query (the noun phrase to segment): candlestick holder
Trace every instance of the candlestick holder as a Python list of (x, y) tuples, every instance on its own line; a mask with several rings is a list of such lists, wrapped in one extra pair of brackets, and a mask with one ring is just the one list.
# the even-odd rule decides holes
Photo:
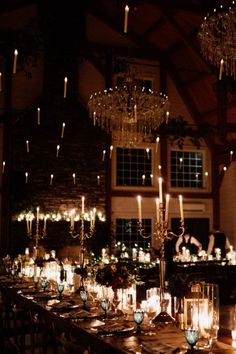
[(85, 226), (85, 219), (84, 214), (82, 214), (79, 219), (76, 223), (78, 224), (76, 228), (75, 227), (75, 222), (71, 223), (69, 233), (72, 238), (78, 238), (80, 243), (80, 256), (79, 254), (80, 264), (82, 268), (84, 264), (85, 242), (87, 238), (88, 239), (89, 239), (93, 237), (95, 230), (95, 217), (93, 221), (92, 218), (90, 224), (88, 231), (86, 233)]
[(34, 240), (34, 243), (35, 257), (37, 257), (38, 244), (40, 239), (44, 239), (46, 236), (47, 234), (46, 227), (45, 223), (44, 225), (41, 229), (40, 225), (40, 221), (39, 218), (37, 218), (35, 224), (35, 233), (32, 232), (32, 227), (28, 228), (27, 229), (27, 235), (29, 238)]
[[(165, 244), (167, 240), (171, 240), (175, 237), (179, 237), (183, 235), (185, 230), (184, 221), (182, 218), (180, 221), (180, 233), (176, 234), (168, 229), (168, 221), (165, 217), (165, 209), (163, 203), (160, 203), (159, 208), (158, 219), (155, 224), (153, 236), (160, 240), (160, 257), (159, 270), (160, 292), (160, 306), (161, 310), (152, 320), (153, 323), (171, 323), (176, 320), (167, 312), (167, 302), (164, 297), (165, 288), (166, 272), (167, 262), (165, 256)], [(141, 219), (138, 222), (138, 232), (141, 237), (146, 238), (151, 238), (152, 234), (145, 234)]]

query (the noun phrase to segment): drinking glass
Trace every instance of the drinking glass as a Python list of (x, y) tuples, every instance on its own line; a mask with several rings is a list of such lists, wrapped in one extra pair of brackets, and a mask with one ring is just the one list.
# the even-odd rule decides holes
[(100, 303), (101, 307), (103, 310), (105, 314), (105, 319), (107, 319), (107, 313), (109, 309), (110, 305), (110, 303), (109, 299), (105, 298), (105, 299), (100, 300)]
[(144, 311), (140, 309), (137, 309), (133, 311), (133, 317), (134, 321), (136, 324), (136, 333), (139, 334), (141, 333), (141, 325), (143, 321), (144, 317)]
[(59, 294), (59, 298), (61, 301), (62, 297), (62, 294), (64, 290), (64, 284), (63, 283), (59, 283), (58, 282), (57, 287)]
[(199, 333), (198, 328), (186, 328), (184, 331), (184, 335), (187, 342), (190, 346), (190, 351), (192, 352), (194, 351), (194, 347), (196, 344), (198, 340), (198, 337)]
[(48, 284), (47, 279), (43, 278), (41, 281), (41, 286), (44, 292), (45, 292), (47, 285)]
[(88, 294), (86, 290), (80, 290), (79, 294), (80, 296), (81, 301), (82, 299), (83, 304), (83, 308), (86, 308), (86, 303), (88, 299)]

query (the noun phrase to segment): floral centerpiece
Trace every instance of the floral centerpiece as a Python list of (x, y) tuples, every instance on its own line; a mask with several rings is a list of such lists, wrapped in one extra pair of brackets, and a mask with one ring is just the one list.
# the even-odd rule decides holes
[(113, 262), (108, 264), (104, 264), (103, 262), (100, 262), (97, 269), (96, 278), (97, 283), (98, 283), (105, 286), (111, 286), (113, 290), (118, 289), (124, 289), (129, 287), (133, 284), (135, 283), (135, 274), (134, 274), (128, 269), (126, 264), (121, 262), (122, 263), (117, 263)]

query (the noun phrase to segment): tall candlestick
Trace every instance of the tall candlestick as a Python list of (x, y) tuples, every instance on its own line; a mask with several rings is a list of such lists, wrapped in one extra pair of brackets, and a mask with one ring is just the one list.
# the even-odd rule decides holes
[(68, 79), (66, 76), (64, 79), (64, 90), (63, 97), (66, 98), (67, 96), (67, 85)]
[(44, 223), (43, 230), (45, 234), (46, 231), (46, 227), (47, 219), (47, 215), (45, 215), (44, 218)]
[(54, 176), (52, 173), (50, 176), (50, 185), (54, 184), (53, 183), (53, 180)]
[(37, 111), (37, 124), (40, 125), (40, 109), (38, 106)]
[(145, 182), (145, 179), (146, 177), (143, 173), (142, 178), (142, 183), (144, 186)]
[(183, 199), (182, 195), (179, 195), (179, 199), (180, 213), (180, 218), (183, 222), (184, 218), (183, 205)]
[(158, 165), (158, 175), (161, 176), (161, 172), (162, 166), (160, 165)]
[(140, 224), (142, 221), (142, 213), (141, 200), (141, 196), (139, 195), (137, 196), (138, 208), (138, 217)]
[(166, 198), (165, 213), (165, 222), (168, 222), (169, 214), (169, 207), (170, 195), (168, 194), (166, 194)]
[(17, 63), (17, 59), (18, 53), (17, 49), (14, 50), (14, 54), (13, 69), (13, 74), (16, 74)]
[(110, 154), (109, 158), (111, 159), (113, 150), (113, 145), (111, 145), (110, 148)]
[(97, 185), (100, 185), (100, 177), (101, 176), (97, 175)]
[(95, 127), (96, 123), (96, 113), (94, 110), (93, 115), (93, 124)]
[(85, 198), (83, 195), (81, 199), (82, 203), (81, 212), (83, 216), (85, 209)]
[(26, 140), (26, 150), (28, 154), (29, 152), (29, 142), (30, 141)]
[(39, 207), (37, 207), (36, 210), (36, 221), (38, 224), (39, 220)]
[(169, 116), (169, 115), (170, 114), (168, 110), (166, 113), (166, 124), (168, 124)]
[(134, 108), (134, 119), (136, 123), (137, 121), (137, 106), (135, 103)]
[(2, 173), (6, 172), (5, 171), (5, 161), (3, 161), (2, 164)]
[(60, 145), (57, 145), (57, 148), (56, 157), (60, 156), (59, 155)]
[(73, 184), (75, 184), (75, 180), (76, 174), (74, 173), (72, 174), (73, 180)]
[(155, 199), (156, 207), (156, 219), (157, 225), (159, 223), (160, 219), (160, 213), (159, 215), (160, 211), (160, 202), (159, 198), (157, 198)]
[(73, 231), (74, 229), (74, 221), (75, 209), (72, 209), (70, 213), (70, 226)]
[(160, 139), (158, 136), (156, 139), (156, 152), (158, 152), (158, 147)]
[(64, 132), (65, 126), (65, 122), (63, 122), (62, 125), (61, 134), (61, 138), (64, 138)]
[(105, 161), (106, 150), (103, 150), (102, 162), (103, 161)]
[(25, 182), (28, 183), (28, 172), (25, 172)]
[(124, 33), (127, 33), (128, 24), (128, 20), (129, 6), (127, 5), (125, 6), (125, 10), (124, 25)]
[(150, 157), (150, 149), (148, 148), (146, 148), (147, 158), (148, 160)]
[(160, 204), (164, 203), (163, 202), (163, 198), (162, 187), (162, 183), (163, 181), (161, 177), (158, 178), (159, 188), (159, 196)]
[(0, 71), (0, 93), (2, 90), (2, 73)]
[(220, 65), (219, 80), (221, 80), (222, 79), (223, 69), (224, 60), (222, 59), (221, 58)]
[(232, 162), (232, 160), (234, 152), (232, 149), (230, 152), (230, 162)]

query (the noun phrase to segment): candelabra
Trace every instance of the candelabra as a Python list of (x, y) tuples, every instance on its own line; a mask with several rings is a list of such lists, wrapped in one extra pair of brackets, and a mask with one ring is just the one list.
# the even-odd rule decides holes
[(47, 217), (45, 215), (44, 220), (44, 224), (42, 228), (40, 228), (39, 209), (39, 207), (37, 207), (37, 212), (35, 224), (35, 233), (32, 232), (32, 223), (34, 218), (33, 214), (30, 213), (30, 215), (26, 217), (27, 227), (27, 235), (30, 239), (34, 239), (34, 255), (36, 259), (37, 257), (39, 240), (45, 238), (47, 233), (46, 232), (46, 221)]
[[(167, 261), (165, 255), (165, 244), (167, 240), (170, 240), (175, 237), (179, 237), (183, 235), (185, 230), (184, 224), (184, 220), (182, 217), (180, 220), (180, 233), (176, 234), (169, 230), (168, 229), (168, 220), (166, 216), (168, 214), (165, 209), (163, 203), (160, 203), (158, 208), (157, 221), (155, 224), (155, 229), (153, 234), (156, 238), (160, 240), (160, 257), (159, 270), (160, 292), (160, 306), (161, 310), (152, 320), (153, 323), (170, 323), (176, 321), (166, 310), (168, 304), (165, 299), (164, 295), (165, 289), (166, 271)], [(139, 219), (138, 224), (138, 234), (144, 238), (148, 238), (152, 236), (152, 235), (145, 234), (141, 219)], [(168, 207), (166, 204), (166, 210)]]
[(94, 235), (95, 229), (95, 214), (93, 211), (93, 216), (91, 213), (90, 218), (90, 224), (89, 229), (86, 233), (85, 226), (85, 215), (83, 212), (77, 222), (77, 229), (75, 226), (75, 222), (74, 217), (71, 217), (71, 220), (70, 229), (69, 233), (72, 238), (78, 238), (80, 243), (80, 253), (79, 258), (81, 267), (85, 266), (84, 265), (85, 242), (85, 240), (90, 238)]

